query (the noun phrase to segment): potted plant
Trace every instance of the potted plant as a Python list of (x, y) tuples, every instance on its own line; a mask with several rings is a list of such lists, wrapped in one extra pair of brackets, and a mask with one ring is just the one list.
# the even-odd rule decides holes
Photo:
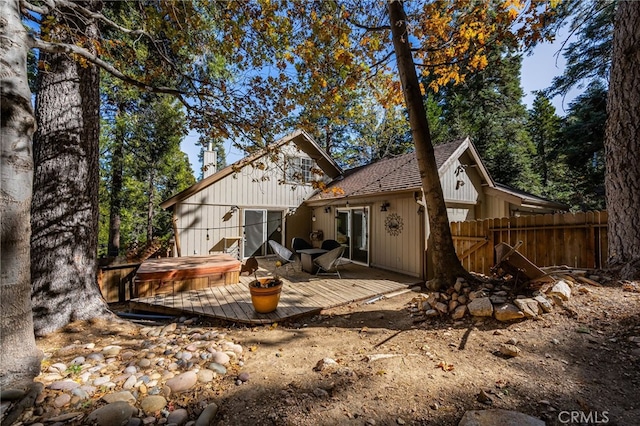
[(277, 307), (279, 301), (283, 283), (281, 279), (277, 276), (271, 277), (263, 277), (254, 279), (249, 285), (252, 303), (256, 312), (261, 313), (268, 313), (274, 311)]

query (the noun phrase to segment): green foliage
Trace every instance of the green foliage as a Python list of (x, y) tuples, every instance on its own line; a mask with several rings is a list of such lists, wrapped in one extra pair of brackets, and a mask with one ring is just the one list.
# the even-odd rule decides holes
[(361, 116), (358, 122), (354, 122), (352, 127), (345, 134), (343, 139), (337, 144), (334, 156), (340, 165), (346, 168), (350, 168), (368, 164), (384, 157), (399, 155), (414, 149), (404, 109), (399, 107), (391, 107), (385, 108), (375, 104), (374, 100), (369, 98), (368, 103), (365, 99), (362, 103), (368, 108), (368, 113)]
[[(489, 65), (483, 70), (467, 76), (465, 81), (457, 85), (449, 85), (432, 95), (442, 110), (442, 120), (434, 121), (439, 131), (436, 141), (447, 141), (468, 136), (478, 149), (492, 176), (498, 182), (523, 190), (535, 193), (540, 193), (539, 176), (534, 172), (533, 165), (535, 148), (525, 126), (527, 117), (526, 109), (521, 100), (523, 95), (519, 80), (521, 63), (521, 57), (510, 51), (494, 50), (488, 55)], [(446, 123), (449, 127), (448, 133), (443, 130), (439, 123)]]
[(566, 180), (572, 190), (567, 202), (575, 209), (582, 210), (597, 210), (605, 208), (604, 178), (605, 170), (604, 136), (605, 132), (607, 91), (603, 85), (596, 81), (589, 86), (584, 94), (576, 98), (569, 106), (568, 114), (563, 121), (560, 139), (553, 153), (563, 157), (568, 171)]
[(551, 184), (550, 180), (554, 180), (550, 177), (550, 165), (553, 161), (552, 148), (557, 145), (558, 135), (560, 128), (560, 118), (556, 115), (555, 108), (547, 97), (542, 92), (538, 92), (534, 101), (532, 110), (529, 112), (527, 128), (532, 141), (536, 148), (536, 154), (534, 164), (541, 176), (541, 181), (543, 193), (549, 193), (548, 188)]
[(552, 96), (559, 94), (566, 94), (572, 87), (579, 86), (590, 81), (597, 80), (607, 85), (613, 50), (613, 34), (614, 14), (618, 0), (569, 0), (563, 4), (558, 17), (558, 23), (551, 27), (556, 28), (562, 26), (566, 20), (572, 19), (569, 28), (571, 33), (576, 35), (576, 40), (570, 43), (561, 51), (566, 61), (566, 68), (562, 75), (554, 78), (551, 86), (547, 91), (547, 95)]
[[(109, 214), (112, 168), (114, 161), (114, 148), (121, 142), (124, 148), (120, 152), (123, 167), (121, 205), (120, 215), (121, 253), (134, 244), (147, 242), (151, 236), (167, 240), (172, 235), (171, 214), (158, 207), (161, 201), (193, 184), (195, 180), (186, 155), (180, 149), (180, 143), (186, 132), (186, 119), (182, 108), (172, 97), (138, 93), (138, 97), (126, 114), (110, 116), (111, 120), (106, 120), (102, 130), (102, 155), (101, 168), (102, 178), (100, 196), (100, 232), (99, 236), (100, 254), (105, 255), (108, 238)], [(115, 138), (119, 135), (125, 138), (121, 141)]]

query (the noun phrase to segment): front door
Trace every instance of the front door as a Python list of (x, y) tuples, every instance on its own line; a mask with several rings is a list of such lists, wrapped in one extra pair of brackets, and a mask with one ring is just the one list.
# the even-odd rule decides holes
[(352, 260), (353, 262), (368, 265), (369, 261), (369, 227), (368, 223), (369, 211), (369, 207), (360, 207), (362, 208), (342, 209), (338, 210), (336, 220), (336, 240), (347, 247), (344, 256)]
[(244, 213), (243, 223), (244, 231), (243, 258), (255, 256), (264, 256), (271, 253), (271, 250), (267, 243), (271, 239), (282, 244), (282, 211), (247, 209)]

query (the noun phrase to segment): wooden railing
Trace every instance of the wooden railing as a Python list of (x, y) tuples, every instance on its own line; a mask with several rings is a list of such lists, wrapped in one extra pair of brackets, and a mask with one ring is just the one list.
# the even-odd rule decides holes
[(458, 222), (452, 222), (451, 227), (454, 244), (459, 257), (467, 270), (489, 275), (491, 266), (496, 263), (494, 245), (503, 242), (513, 246), (522, 241), (518, 251), (539, 267), (562, 265), (579, 268), (602, 268), (606, 266), (608, 242), (607, 235), (607, 211), (589, 212), (527, 216)]

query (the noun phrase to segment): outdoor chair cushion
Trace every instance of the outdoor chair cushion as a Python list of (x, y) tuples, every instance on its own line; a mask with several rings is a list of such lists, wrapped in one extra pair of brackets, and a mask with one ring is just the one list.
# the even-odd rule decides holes
[(268, 242), (276, 256), (281, 263), (281, 265), (293, 264), (296, 262), (296, 258), (293, 252), (292, 252), (284, 246), (280, 244), (273, 240), (269, 240)]
[(312, 244), (301, 238), (294, 237), (292, 240), (292, 248), (295, 254), (299, 251), (297, 250), (311, 249), (313, 248)]
[(342, 256), (346, 248), (340, 245), (340, 246), (328, 252), (321, 255), (314, 259), (314, 264), (319, 267), (316, 275), (325, 274), (334, 274), (341, 278), (340, 272), (337, 267), (349, 261), (347, 259), (343, 259)]
[(329, 239), (328, 240), (324, 240), (321, 245), (322, 249), (331, 251), (341, 246), (341, 244), (335, 240)]

